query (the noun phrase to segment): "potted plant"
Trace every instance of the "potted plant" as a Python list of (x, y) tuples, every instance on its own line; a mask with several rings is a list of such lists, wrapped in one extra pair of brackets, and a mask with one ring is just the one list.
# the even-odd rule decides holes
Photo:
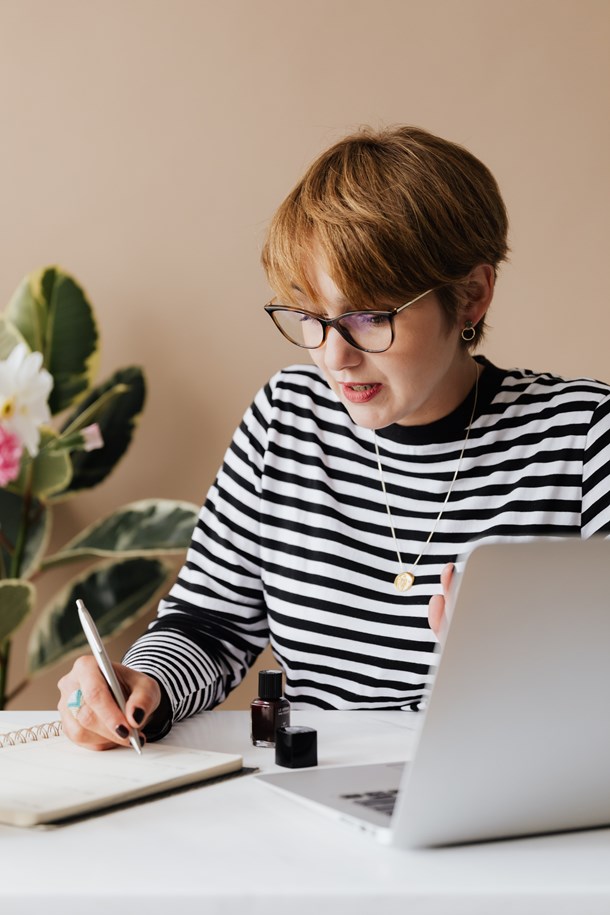
[[(22, 689), (31, 677), (85, 646), (74, 601), (84, 599), (103, 637), (112, 637), (144, 613), (167, 589), (175, 573), (176, 558), (185, 552), (198, 514), (194, 504), (163, 499), (150, 499), (131, 503), (98, 520), (52, 555), (47, 554), (53, 506), (103, 482), (127, 451), (145, 400), (145, 381), (142, 369), (133, 365), (117, 371), (103, 383), (94, 383), (99, 357), (99, 334), (95, 311), (77, 280), (53, 265), (36, 271), (23, 279), (0, 318), (0, 710)], [(85, 559), (94, 563), (67, 581), (45, 607), (37, 608), (36, 578), (47, 569)], [(14, 632), (36, 611), (27, 651), (26, 679), (7, 696), (7, 675)]]

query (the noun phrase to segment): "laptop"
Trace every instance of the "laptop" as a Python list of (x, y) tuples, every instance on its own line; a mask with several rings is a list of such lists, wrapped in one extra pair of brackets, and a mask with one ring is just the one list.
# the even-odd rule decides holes
[(428, 706), (424, 713), (411, 760), (405, 764), (353, 765), (265, 773), (256, 779), (375, 834), (378, 839), (403, 847), (427, 847), (597, 827), (610, 823), (610, 539), (594, 538), (586, 541), (569, 539), (480, 544), (470, 555), (449, 599), (451, 617)]

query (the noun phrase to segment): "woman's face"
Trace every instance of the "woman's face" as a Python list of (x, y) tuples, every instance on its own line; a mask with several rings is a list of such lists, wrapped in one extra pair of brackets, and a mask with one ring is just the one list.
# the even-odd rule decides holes
[[(449, 328), (447, 318), (435, 294), (430, 293), (403, 311), (394, 319), (395, 339), (389, 350), (377, 354), (365, 353), (352, 346), (333, 328), (328, 329), (326, 341), (320, 348), (309, 351), (312, 359), (346, 408), (355, 423), (367, 429), (379, 429), (391, 424), (422, 425), (435, 421), (449, 414), (463, 401), (475, 380), (476, 365), (459, 339), (463, 324)], [(310, 263), (310, 277), (324, 304), (324, 316), (334, 317), (352, 308), (325, 269), (320, 258)], [(319, 308), (303, 298), (298, 302), (305, 308), (316, 312)], [(391, 308), (397, 303), (380, 301), (379, 308)]]

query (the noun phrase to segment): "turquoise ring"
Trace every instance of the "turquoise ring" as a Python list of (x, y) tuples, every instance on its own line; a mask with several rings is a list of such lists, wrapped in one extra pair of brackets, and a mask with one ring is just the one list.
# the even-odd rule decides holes
[(76, 718), (82, 706), (82, 697), (83, 695), (81, 689), (76, 689), (69, 697), (67, 703), (67, 707), (74, 717)]

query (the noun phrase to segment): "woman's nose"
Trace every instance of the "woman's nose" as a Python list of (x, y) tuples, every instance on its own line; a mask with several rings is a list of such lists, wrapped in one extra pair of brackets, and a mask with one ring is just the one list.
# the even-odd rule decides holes
[(357, 365), (362, 360), (362, 353), (348, 342), (335, 328), (332, 327), (327, 330), (327, 335), (323, 350), (324, 363), (329, 370), (337, 372), (343, 369)]

